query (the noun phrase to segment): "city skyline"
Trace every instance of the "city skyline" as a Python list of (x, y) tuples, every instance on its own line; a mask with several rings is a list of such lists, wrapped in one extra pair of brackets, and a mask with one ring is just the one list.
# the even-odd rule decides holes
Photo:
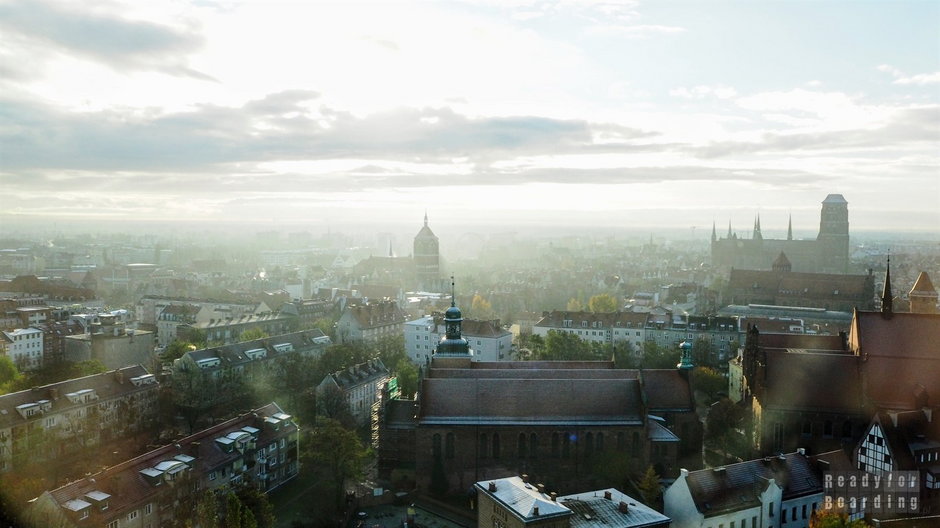
[(0, 179), (3, 189), (0, 223), (20, 226), (37, 220), (66, 225), (122, 224), (238, 225), (255, 218), (265, 227), (381, 224), (418, 225), (425, 209), (433, 226), (493, 224), (694, 228), (704, 237), (714, 221), (723, 235), (729, 220), (741, 235), (759, 212), (765, 232), (783, 233), (790, 214), (797, 232), (816, 232), (821, 201), (831, 192), (847, 197), (852, 231), (936, 232), (940, 221), (940, 58), (937, 43), (940, 4), (933, 2), (506, 2), (388, 3), (137, 2), (69, 3), (11, 1), (0, 4), (0, 113)]

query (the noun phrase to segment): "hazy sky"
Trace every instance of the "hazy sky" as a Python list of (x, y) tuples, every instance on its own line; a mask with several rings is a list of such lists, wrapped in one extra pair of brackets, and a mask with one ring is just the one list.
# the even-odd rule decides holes
[(940, 230), (940, 1), (603, 1), (343, 2), (211, 1), (64, 2), (0, 0), (0, 222), (69, 220), (235, 222), (320, 226), (372, 221), (419, 224), (426, 208), (433, 224), (478, 223), (688, 227), (749, 229), (758, 211), (766, 232), (782, 234), (790, 212), (797, 228), (816, 230), (821, 202), (828, 193), (842, 193), (849, 202), (852, 229)]

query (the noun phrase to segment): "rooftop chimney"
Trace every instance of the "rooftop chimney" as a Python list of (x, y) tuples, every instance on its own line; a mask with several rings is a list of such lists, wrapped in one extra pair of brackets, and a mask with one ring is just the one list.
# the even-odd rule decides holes
[(528, 474), (522, 474), (521, 476), (522, 480), (524, 483), (528, 483)]
[(604, 492), (604, 498), (608, 500), (612, 500), (612, 495), (610, 491), (609, 490)]
[(538, 506), (534, 506), (532, 510), (532, 515), (534, 516), (538, 516), (539, 514), (539, 508)]
[(555, 492), (551, 492), (550, 495), (552, 502), (556, 502), (557, 500), (557, 493)]
[(544, 494), (545, 492), (545, 485), (540, 483), (541, 484), (537, 484), (537, 486), (539, 493)]
[(622, 500), (619, 504), (618, 508), (621, 513), (625, 514), (629, 511), (627, 503), (623, 501)]
[(495, 492), (497, 489), (496, 483), (492, 481), (488, 483), (488, 491), (491, 492)]

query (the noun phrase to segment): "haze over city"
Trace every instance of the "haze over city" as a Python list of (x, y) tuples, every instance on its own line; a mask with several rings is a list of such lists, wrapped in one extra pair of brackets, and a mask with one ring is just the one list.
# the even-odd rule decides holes
[(0, 3), (0, 94), (1, 230), (16, 230), (42, 219), (61, 228), (131, 226), (295, 226), (321, 231), (326, 226), (415, 225), (427, 209), (435, 226), (500, 225), (696, 229), (704, 240), (714, 220), (723, 232), (730, 220), (743, 233), (760, 212), (765, 228), (783, 233), (790, 214), (797, 233), (816, 234), (820, 201), (829, 193), (842, 193), (850, 204), (853, 231), (935, 232), (940, 222), (940, 92), (939, 4), (935, 2), (315, 2), (13, 2)]

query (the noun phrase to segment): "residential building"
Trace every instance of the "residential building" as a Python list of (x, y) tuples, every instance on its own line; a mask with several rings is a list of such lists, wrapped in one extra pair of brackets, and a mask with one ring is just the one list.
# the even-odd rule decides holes
[(193, 325), (196, 321), (196, 316), (200, 309), (199, 305), (183, 304), (172, 304), (163, 308), (157, 317), (156, 325), (157, 331), (157, 346), (166, 346), (177, 339), (177, 330), (180, 325)]
[(848, 203), (841, 194), (829, 194), (822, 203), (820, 218), (820, 227), (816, 240), (798, 240), (793, 238), (792, 225), (788, 226), (787, 239), (765, 239), (762, 233), (759, 215), (755, 220), (750, 239), (736, 234), (729, 221), (727, 236), (719, 238), (714, 225), (711, 237), (711, 254), (713, 266), (728, 269), (768, 270), (781, 252), (785, 253), (792, 264), (792, 270), (799, 272), (832, 273), (847, 273), (849, 261), (849, 236)]
[(319, 356), (332, 341), (320, 331), (315, 329), (225, 345), (186, 352), (174, 362), (176, 368), (183, 370), (199, 370), (215, 378), (228, 377), (238, 375), (250, 378), (259, 370), (268, 369), (273, 362), (287, 354), (295, 352), (305, 355)]
[[(465, 319), (462, 324), (462, 334), (469, 342), (474, 352), (473, 361), (505, 361), (511, 359), (512, 341), (512, 333), (502, 328), (498, 319), (486, 321)], [(443, 316), (439, 313), (432, 316), (426, 316), (413, 321), (409, 321), (404, 324), (405, 344), (406, 353), (413, 362), (418, 365), (423, 365), (428, 362), (445, 331)]]
[(642, 352), (643, 344), (646, 340), (646, 333), (647, 313), (627, 312), (597, 313), (585, 311), (554, 311), (543, 313), (543, 317), (532, 328), (533, 335), (538, 335), (545, 338), (550, 330), (565, 332), (576, 335), (584, 341), (615, 345), (629, 343), (633, 351), (638, 354)]
[(672, 520), (672, 528), (754, 528), (769, 527), (808, 528), (812, 513), (823, 507), (824, 496), (822, 466), (805, 455), (805, 451), (801, 449), (796, 452), (697, 471), (681, 470), (679, 477), (664, 493), (664, 513)]
[(333, 302), (327, 299), (299, 299), (283, 304), (279, 309), (280, 314), (295, 317), (297, 322), (293, 325), (298, 329), (303, 329), (312, 328), (318, 320), (329, 317), (334, 307)]
[(271, 312), (253, 313), (235, 317), (226, 317), (217, 319), (211, 318), (207, 321), (199, 321), (202, 312), (208, 309), (204, 307), (200, 312), (196, 323), (178, 325), (177, 330), (177, 335), (184, 339), (188, 339), (189, 332), (195, 331), (204, 332), (207, 341), (228, 344), (238, 342), (240, 334), (248, 330), (258, 329), (270, 335), (278, 335), (290, 332), (294, 317)]
[(290, 415), (284, 413), (277, 404), (272, 403), (184, 438), (173, 444), (161, 447), (54, 490), (42, 492), (27, 511), (27, 521), (39, 526), (54, 528), (145, 528), (171, 525), (175, 521), (192, 518), (194, 498), (203, 490), (220, 491), (244, 484), (269, 492), (297, 476), (299, 471), (299, 429)]
[(382, 301), (370, 303), (353, 305), (348, 305), (337, 323), (336, 332), (337, 341), (342, 344), (351, 341), (374, 341), (383, 337), (401, 335), (403, 334), (406, 316), (395, 301)]
[(150, 427), (156, 418), (158, 386), (154, 377), (144, 367), (137, 365), (0, 396), (0, 472), (10, 470), (27, 463), (54, 460), (80, 447), (97, 445), (134, 434)]
[(154, 361), (154, 333), (149, 331), (127, 329), (125, 324), (117, 321), (117, 316), (110, 314), (98, 314), (100, 322), (92, 324), (89, 334), (66, 336), (64, 357), (67, 361), (78, 362), (92, 359), (97, 360), (111, 370), (134, 364), (152, 365)]
[(44, 335), (42, 330), (34, 328), (19, 328), (14, 330), (0, 331), (0, 353), (10, 358), (20, 371), (34, 370), (42, 366), (44, 351)]
[(613, 488), (585, 492), (559, 497), (556, 492), (547, 493), (544, 485), (530, 482), (527, 474), (485, 481), (475, 482), (473, 490), (477, 498), (477, 528), (512, 528), (535, 527), (566, 528), (667, 528), (671, 519), (635, 499)]
[(326, 390), (336, 389), (340, 390), (344, 396), (353, 416), (360, 425), (365, 425), (378, 411), (376, 404), (381, 401), (382, 390), (390, 379), (390, 372), (380, 359), (374, 359), (327, 375), (320, 383), (317, 388), (318, 394), (323, 394)]

